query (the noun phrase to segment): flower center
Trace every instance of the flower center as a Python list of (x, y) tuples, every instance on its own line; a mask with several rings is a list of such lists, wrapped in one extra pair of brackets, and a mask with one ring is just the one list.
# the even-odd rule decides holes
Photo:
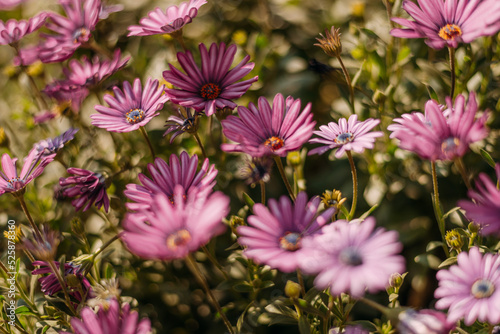
[(127, 113), (126, 114), (126, 119), (129, 124), (135, 124), (141, 121), (145, 118), (145, 114), (143, 110), (141, 109), (135, 108), (137, 109), (132, 109)]
[(216, 84), (212, 83), (207, 83), (201, 87), (200, 92), (201, 96), (206, 99), (210, 100), (214, 100), (215, 99), (219, 96), (221, 92), (221, 88)]
[(291, 232), (287, 232), (279, 239), (280, 247), (283, 249), (289, 251), (294, 251), (300, 248), (301, 246), (301, 242), (300, 244), (301, 237), (299, 233)]
[(335, 138), (334, 142), (341, 145), (345, 144), (353, 140), (353, 134), (349, 132), (347, 132), (339, 135)]
[(73, 38), (73, 44), (86, 42), (89, 40), (90, 35), (90, 31), (85, 27), (82, 27), (74, 31), (72, 36)]
[(167, 247), (172, 250), (176, 250), (177, 248), (181, 246), (185, 246), (191, 239), (191, 235), (188, 230), (182, 229), (168, 236), (166, 242)]
[(15, 190), (18, 190), (22, 188), (24, 184), (24, 182), (21, 178), (17, 177), (19, 178), (13, 178), (8, 180), (8, 185), (7, 183), (8, 188)]
[(494, 292), (495, 290), (495, 286), (488, 280), (484, 279), (480, 279), (476, 281), (475, 281), (471, 288), (471, 294), (477, 299), (487, 298), (491, 296)]
[[(168, 198), (171, 204), (175, 205), (175, 198), (173, 194), (171, 195), (169, 195)], [(185, 195), (186, 194), (182, 195), (182, 198), (184, 202), (187, 200), (187, 196)]]
[(443, 153), (453, 153), (460, 144), (460, 140), (458, 138), (454, 137), (449, 137), (442, 142), (441, 148)]
[(454, 40), (456, 36), (460, 37), (462, 34), (462, 30), (457, 25), (453, 24), (447, 24), (447, 25), (441, 28), (438, 35), (443, 39), (446, 40)]
[(358, 266), (362, 264), (363, 260), (361, 255), (357, 249), (353, 247), (348, 247), (340, 252), (340, 254), (339, 258), (341, 262), (347, 265), (352, 266)]
[(265, 146), (269, 148), (273, 151), (275, 151), (283, 147), (284, 145), (284, 141), (280, 138), (275, 136), (271, 136), (273, 137), (268, 138), (264, 143)]

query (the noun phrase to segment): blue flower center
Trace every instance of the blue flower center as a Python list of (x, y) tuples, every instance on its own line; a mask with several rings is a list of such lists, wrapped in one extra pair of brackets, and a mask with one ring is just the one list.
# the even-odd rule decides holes
[(361, 255), (357, 249), (353, 247), (348, 247), (340, 252), (340, 254), (339, 258), (341, 262), (347, 265), (352, 266), (358, 266), (362, 264), (363, 263), (363, 259)]
[(471, 288), (471, 294), (477, 299), (487, 298), (491, 296), (495, 291), (495, 287), (491, 281), (484, 279), (480, 279), (476, 281), (475, 281)]
[(301, 242), (300, 244), (301, 239), (301, 235), (299, 233), (293, 232), (286, 232), (279, 240), (280, 247), (285, 250), (290, 251), (294, 251), (300, 248), (301, 246)]
[(141, 109), (135, 108), (137, 109), (132, 109), (127, 113), (126, 114), (126, 119), (129, 124), (135, 124), (141, 121), (145, 118), (145, 114), (143, 110)]
[(458, 138), (454, 137), (449, 137), (442, 142), (441, 147), (443, 153), (451, 153), (455, 152), (455, 151), (460, 144), (460, 140)]
[(18, 190), (22, 188), (24, 185), (24, 180), (20, 179), (22, 178), (16, 177), (18, 178), (14, 178), (7, 180), (7, 187), (14, 190)]
[(167, 237), (166, 244), (168, 248), (172, 250), (176, 250), (179, 247), (184, 246), (191, 240), (191, 236), (190, 232), (184, 229), (183, 229), (171, 234)]
[(347, 133), (342, 133), (337, 136), (334, 141), (334, 142), (338, 144), (343, 145), (347, 143), (352, 141), (353, 137), (353, 134), (350, 132), (345, 132)]
[(89, 29), (85, 27), (82, 27), (74, 31), (72, 36), (74, 45), (75, 44), (78, 43), (83, 43), (88, 41), (90, 37), (90, 31)]

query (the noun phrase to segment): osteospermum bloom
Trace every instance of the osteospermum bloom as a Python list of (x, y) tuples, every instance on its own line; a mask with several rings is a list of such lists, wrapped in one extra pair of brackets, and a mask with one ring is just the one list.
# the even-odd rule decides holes
[(51, 154), (42, 157), (34, 147), (24, 160), (24, 164), (21, 170), (20, 174), (18, 174), (16, 166), (17, 158), (13, 159), (6, 153), (2, 155), (1, 163), (3, 172), (0, 172), (0, 194), (9, 193), (17, 194), (23, 191), (27, 184), (31, 182), (42, 173), (44, 169), (54, 158), (56, 154)]
[(173, 132), (170, 139), (170, 143), (172, 143), (176, 137), (185, 132), (190, 133), (195, 133), (198, 128), (198, 119), (199, 115), (196, 111), (192, 112), (191, 108), (183, 108), (185, 112), (184, 114), (180, 107), (177, 111), (177, 116), (169, 116), (165, 125), (167, 129), (163, 135), (164, 137), (168, 134)]
[(398, 254), (402, 249), (402, 245), (398, 241), (398, 234), (394, 231), (387, 231), (382, 228), (375, 229), (375, 220), (372, 216), (362, 222), (356, 221), (350, 222), (339, 220), (322, 228), (322, 233), (304, 241), (304, 246), (315, 250), (300, 259), (300, 267), (305, 272), (311, 274), (318, 274), (313, 284), (320, 289), (324, 289), (328, 287), (333, 295), (338, 295), (342, 293), (348, 293), (355, 297), (362, 297), (367, 289), (371, 294), (385, 289), (392, 274), (404, 271), (404, 258)]
[(28, 20), (19, 20), (11, 19), (6, 22), (0, 21), (0, 45), (14, 44), (18, 42), (24, 36), (33, 32), (37, 30), (44, 24), (48, 14), (44, 13), (44, 12), (33, 17)]
[(248, 226), (241, 226), (236, 230), (240, 236), (237, 241), (245, 247), (244, 255), (260, 264), (265, 264), (284, 272), (291, 272), (297, 270), (300, 258), (306, 256), (309, 251), (307, 247), (303, 247), (303, 241), (319, 231), (320, 227), (329, 222), (336, 209), (330, 208), (317, 215), (317, 210), (321, 200), (317, 196), (309, 201), (305, 192), (299, 192), (294, 204), (287, 196), (281, 196), (279, 202), (271, 198), (268, 203), (269, 209), (261, 203), (255, 204), (253, 208), (254, 215), (248, 217)]
[(121, 307), (117, 300), (114, 299), (109, 302), (109, 307), (100, 307), (96, 314), (90, 307), (83, 308), (80, 314), (81, 319), (74, 317), (71, 320), (72, 332), (61, 332), (61, 334), (90, 334), (121, 334), (125, 333), (130, 334), (151, 334), (151, 328), (150, 320), (146, 317), (138, 322), (139, 316), (136, 311), (130, 311), (130, 304), (123, 304)]
[(400, 148), (417, 153), (421, 158), (433, 161), (438, 160), (452, 160), (465, 154), (472, 143), (484, 139), (487, 135), (488, 131), (485, 125), (488, 115), (486, 112), (480, 117), (476, 119), (477, 105), (475, 94), (472, 92), (466, 105), (464, 95), (457, 95), (454, 106), (450, 97), (446, 98), (448, 109), (443, 112), (441, 107), (435, 100), (430, 100), (426, 103), (425, 110), (425, 115), (416, 112), (401, 118), (394, 119), (395, 124), (391, 124), (387, 129), (393, 132), (390, 137), (400, 139)]
[(447, 334), (455, 327), (453, 323), (448, 322), (445, 314), (438, 311), (427, 309), (417, 311), (412, 309), (401, 312), (398, 316), (398, 321), (397, 329), (400, 334)]
[(408, 29), (391, 29), (391, 35), (402, 38), (426, 38), (425, 43), (435, 49), (440, 49), (446, 46), (456, 48), (460, 42), (469, 43), (481, 36), (487, 36), (492, 35), (500, 30), (500, 3), (496, 0), (484, 0), (480, 1), (474, 0), (418, 0), (419, 6), (411, 1), (405, 0), (402, 6), (415, 21), (399, 18), (392, 18), (393, 21), (407, 28)]
[(233, 109), (237, 106), (232, 100), (241, 97), (258, 78), (257, 76), (247, 80), (237, 82), (249, 73), (254, 67), (254, 63), (247, 63), (251, 56), (247, 55), (235, 68), (229, 70), (234, 58), (237, 48), (235, 44), (228, 47), (223, 43), (219, 45), (213, 43), (208, 51), (204, 44), (199, 44), (199, 49), (201, 56), (201, 70), (197, 65), (190, 51), (186, 51), (186, 53), (179, 52), (177, 55), (178, 60), (185, 74), (170, 64), (169, 65), (170, 69), (163, 72), (164, 79), (175, 86), (179, 87), (179, 89), (166, 89), (166, 93), (174, 103), (200, 111), (204, 110), (207, 116), (214, 114), (216, 110), (226, 107)]
[(348, 120), (344, 118), (339, 119), (338, 124), (333, 122), (320, 126), (319, 131), (312, 132), (318, 136), (308, 141), (311, 143), (318, 143), (324, 145), (313, 149), (308, 154), (322, 154), (329, 150), (336, 149), (335, 157), (340, 158), (345, 151), (352, 151), (360, 153), (367, 149), (372, 149), (376, 138), (384, 134), (379, 131), (369, 132), (381, 121), (377, 119), (368, 119), (364, 121), (357, 121), (357, 115), (351, 115)]
[(53, 154), (57, 154), (58, 151), (63, 148), (65, 144), (73, 139), (75, 134), (80, 130), (78, 129), (71, 128), (59, 136), (54, 138), (50, 138), (40, 141), (33, 146), (38, 151), (41, 156), (47, 156)]
[(131, 213), (127, 215), (123, 223), (124, 232), (122, 239), (131, 252), (143, 258), (165, 260), (180, 259), (185, 257), (207, 243), (214, 236), (222, 233), (225, 229), (222, 219), (227, 215), (229, 207), (229, 198), (221, 192), (215, 192), (209, 195), (204, 191), (194, 190), (191, 196), (186, 199), (186, 204), (183, 199), (184, 193), (183, 187), (178, 184), (174, 190), (174, 205), (165, 193), (159, 193), (154, 196), (151, 205), (151, 210), (143, 210), (136, 213)]
[(89, 90), (84, 86), (76, 84), (72, 81), (68, 80), (58, 80), (48, 85), (43, 89), (43, 93), (52, 98), (56, 100), (59, 106), (64, 106), (64, 108), (70, 107), (76, 114), (79, 110), (83, 102), (89, 94)]
[(288, 152), (300, 149), (305, 142), (311, 137), (313, 129), (316, 123), (313, 120), (310, 102), (301, 112), (301, 103), (300, 99), (295, 99), (289, 96), (285, 101), (283, 95), (277, 94), (274, 98), (272, 108), (264, 96), (258, 99), (258, 107), (251, 102), (247, 108), (242, 106), (238, 107), (238, 111), (239, 117), (231, 115), (222, 121), (223, 131), (227, 138), (239, 144), (224, 144), (220, 146), (224, 151), (233, 152), (244, 152), (254, 157), (258, 156), (269, 155), (286, 156)]
[[(491, 181), (486, 174), (481, 173), (475, 183), (476, 189), (472, 189), (467, 192), (472, 201), (466, 200), (462, 200), (458, 202), (458, 205), (466, 211), (466, 216), (473, 221), (481, 226), (481, 233), (484, 235), (489, 235), (491, 234), (500, 235), (500, 191), (496, 186), (496, 182)], [(495, 168), (497, 179), (500, 179), (500, 164), (496, 164)]]
[(99, 209), (104, 205), (105, 211), (109, 211), (109, 199), (106, 190), (105, 178), (102, 174), (78, 168), (68, 168), (67, 172), (75, 176), (64, 178), (60, 178), (59, 183), (60, 186), (64, 187), (61, 191), (63, 196), (68, 197), (76, 197), (72, 202), (72, 204), (78, 212), (82, 207), (84, 211), (88, 210), (95, 202), (95, 206)]
[(206, 189), (211, 190), (215, 184), (215, 178), (218, 172), (215, 168), (215, 165), (210, 165), (208, 158), (204, 160), (200, 169), (197, 173), (198, 161), (198, 156), (194, 155), (190, 158), (188, 153), (184, 151), (179, 156), (172, 154), (168, 165), (162, 158), (156, 158), (153, 164), (149, 163), (147, 167), (152, 179), (141, 173), (137, 176), (143, 185), (128, 184), (124, 193), (127, 197), (136, 203), (126, 203), (127, 208), (131, 210), (140, 210), (149, 209), (154, 196), (159, 193), (164, 193), (174, 204), (174, 191), (177, 185), (180, 185), (184, 191), (183, 196), (187, 195), (194, 189)]
[(108, 103), (109, 107), (98, 105), (94, 108), (100, 113), (91, 115), (93, 125), (114, 132), (128, 132), (136, 130), (140, 127), (145, 125), (154, 117), (158, 115), (157, 111), (163, 108), (164, 103), (170, 98), (162, 94), (164, 90), (164, 86), (159, 86), (159, 81), (148, 78), (143, 90), (139, 77), (134, 81), (133, 88), (129, 82), (123, 82), (123, 91), (116, 87), (113, 88), (114, 95), (105, 94), (104, 101)]
[(491, 324), (496, 324), (500, 323), (500, 257), (496, 254), (481, 254), (477, 247), (473, 247), (467, 252), (462, 252), (457, 255), (457, 264), (452, 266), (448, 269), (439, 270), (436, 275), (439, 285), (434, 294), (437, 299), (436, 308), (441, 309), (448, 309), (447, 317), (450, 322), (455, 322), (463, 318), (467, 326), (471, 325), (477, 320)]
[(145, 17), (140, 20), (140, 25), (133, 25), (128, 28), (129, 32), (128, 36), (145, 36), (150, 35), (172, 33), (181, 29), (187, 24), (191, 23), (193, 18), (197, 16), (198, 11), (201, 6), (208, 2), (205, 0), (191, 0), (188, 2), (183, 2), (178, 6), (169, 6), (164, 12), (158, 7), (154, 10), (148, 13), (148, 17)]

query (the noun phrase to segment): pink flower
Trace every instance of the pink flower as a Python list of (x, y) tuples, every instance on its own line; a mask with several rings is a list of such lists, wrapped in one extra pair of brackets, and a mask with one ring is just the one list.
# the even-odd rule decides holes
[(456, 48), (460, 42), (469, 43), (481, 36), (486, 36), (493, 35), (500, 30), (500, 2), (496, 0), (418, 0), (419, 6), (411, 1), (405, 0), (402, 6), (415, 21), (411, 21), (403, 18), (392, 18), (393, 21), (403, 26), (407, 27), (407, 29), (391, 29), (391, 35), (402, 38), (426, 38), (426, 44), (435, 49), (440, 49), (446, 46)]
[(351, 115), (348, 120), (344, 118), (339, 119), (338, 124), (333, 122), (320, 126), (319, 131), (313, 131), (319, 138), (313, 138), (308, 142), (313, 143), (325, 144), (324, 145), (309, 151), (309, 155), (314, 154), (322, 154), (329, 150), (337, 148), (336, 157), (340, 158), (345, 151), (352, 151), (360, 153), (367, 149), (372, 149), (376, 138), (383, 135), (381, 131), (369, 132), (381, 121), (377, 119), (368, 119), (361, 122), (357, 120), (357, 115)]
[(163, 84), (160, 88), (158, 80), (148, 79), (143, 90), (139, 77), (134, 82), (133, 88), (129, 82), (123, 82), (123, 91), (116, 87), (113, 88), (114, 95), (105, 94), (104, 101), (108, 103), (109, 107), (105, 107), (97, 104), (94, 108), (100, 113), (91, 115), (93, 125), (114, 132), (128, 132), (136, 130), (145, 125), (154, 117), (158, 115), (157, 111), (163, 108), (163, 104), (169, 99), (166, 95), (162, 95), (164, 88)]
[(208, 189), (211, 191), (215, 184), (215, 178), (218, 172), (215, 168), (215, 165), (210, 165), (208, 159), (205, 159), (198, 173), (197, 171), (198, 163), (198, 156), (194, 155), (190, 158), (187, 152), (183, 151), (180, 155), (180, 160), (174, 153), (170, 157), (170, 167), (162, 158), (156, 158), (153, 164), (148, 164), (148, 170), (153, 179), (150, 179), (141, 173), (137, 176), (143, 185), (128, 184), (123, 194), (136, 203), (126, 203), (127, 208), (131, 210), (149, 210), (153, 197), (159, 193), (164, 193), (174, 204), (174, 191), (177, 185), (182, 186), (184, 196), (188, 195), (193, 189)]
[(174, 205), (164, 193), (159, 193), (154, 196), (151, 205), (151, 210), (143, 210), (136, 213), (129, 213), (122, 224), (125, 231), (122, 239), (131, 252), (143, 258), (165, 260), (180, 259), (195, 251), (201, 246), (207, 243), (214, 236), (222, 233), (225, 227), (222, 221), (229, 211), (229, 198), (220, 192), (211, 193), (208, 197), (205, 191), (197, 192), (188, 197), (185, 204), (183, 199), (184, 189), (179, 184), (174, 191)]
[(300, 259), (300, 267), (305, 272), (311, 274), (318, 274), (313, 284), (320, 289), (330, 288), (330, 292), (334, 295), (338, 295), (342, 293), (348, 293), (355, 297), (362, 297), (367, 289), (372, 294), (385, 289), (392, 273), (401, 273), (404, 269), (404, 258), (398, 254), (402, 249), (402, 245), (398, 241), (398, 234), (393, 231), (386, 231), (382, 228), (375, 229), (375, 219), (369, 216), (364, 222), (356, 221), (349, 222), (342, 220), (338, 220), (333, 223), (322, 228), (322, 233), (316, 235), (312, 238), (304, 239), (303, 246), (315, 251), (309, 253)]
[(48, 156), (52, 154), (57, 154), (59, 150), (61, 150), (67, 142), (71, 141), (76, 133), (79, 129), (70, 128), (69, 130), (58, 136), (54, 138), (50, 138), (42, 140), (35, 144), (34, 147), (42, 156)]
[(227, 107), (232, 109), (237, 106), (232, 100), (241, 97), (258, 78), (257, 76), (247, 80), (236, 83), (250, 72), (254, 67), (254, 63), (247, 63), (250, 57), (248, 55), (235, 67), (231, 70), (229, 70), (234, 58), (237, 48), (235, 44), (228, 47), (222, 42), (219, 46), (214, 42), (208, 51), (204, 44), (199, 45), (202, 67), (203, 68), (199, 69), (190, 51), (185, 53), (179, 52), (177, 55), (178, 60), (185, 73), (183, 73), (169, 63), (170, 70), (163, 71), (163, 76), (166, 81), (181, 89), (166, 89), (166, 93), (174, 103), (200, 111), (205, 110), (206, 115), (209, 116), (215, 113), (216, 109), (221, 109)]
[(265, 264), (284, 272), (293, 272), (299, 267), (299, 259), (307, 255), (310, 250), (302, 245), (305, 239), (318, 232), (321, 226), (329, 222), (334, 212), (334, 208), (330, 208), (318, 215), (317, 210), (320, 203), (320, 198), (316, 197), (308, 201), (306, 192), (300, 192), (297, 196), (296, 202), (292, 204), (290, 199), (286, 196), (282, 196), (279, 202), (273, 199), (269, 199), (268, 208), (258, 202), (253, 208), (254, 215), (248, 217), (249, 226), (241, 226), (236, 230), (240, 236), (237, 241), (245, 247), (244, 255), (260, 264)]
[(225, 144), (221, 145), (222, 150), (230, 152), (244, 152), (254, 157), (266, 155), (275, 155), (284, 157), (288, 152), (300, 149), (305, 142), (311, 137), (313, 129), (316, 123), (312, 120), (311, 105), (309, 102), (301, 112), (301, 103), (300, 99), (295, 100), (294, 98), (288, 97), (285, 102), (284, 98), (281, 94), (277, 94), (274, 98), (272, 108), (264, 97), (258, 98), (258, 107), (251, 102), (247, 108), (240, 106), (238, 110), (239, 117), (231, 115), (222, 121), (223, 131), (227, 138), (239, 144)]
[(28, 21), (24, 20), (19, 20), (11, 19), (6, 22), (0, 21), (0, 45), (14, 44), (18, 42), (22, 37), (35, 31), (42, 27), (47, 17), (47, 14), (43, 12), (29, 19)]
[(16, 167), (17, 158), (11, 159), (9, 155), (4, 153), (1, 160), (3, 172), (0, 172), (0, 194), (9, 193), (17, 194), (22, 192), (28, 183), (32, 181), (42, 173), (44, 169), (54, 158), (56, 154), (54, 153), (42, 157), (36, 148), (33, 148), (24, 160), (24, 164), (19, 175), (18, 175)]
[(140, 25), (128, 27), (129, 31), (128, 36), (145, 36), (150, 35), (172, 33), (181, 29), (187, 24), (191, 22), (193, 18), (197, 16), (198, 11), (201, 6), (208, 2), (205, 0), (191, 0), (188, 2), (183, 2), (178, 6), (173, 5), (166, 9), (165, 13), (158, 7), (154, 10), (148, 13), (148, 17), (142, 18), (140, 21)]
[(76, 197), (72, 202), (72, 204), (78, 212), (82, 207), (84, 211), (88, 210), (95, 202), (95, 206), (99, 209), (104, 205), (105, 211), (108, 212), (109, 208), (109, 199), (106, 190), (105, 178), (102, 174), (77, 168), (68, 168), (67, 172), (76, 176), (65, 178), (60, 178), (59, 182), (60, 186), (65, 187), (61, 190), (64, 197)]
[(26, 2), (26, 0), (0, 0), (0, 10), (8, 10), (12, 9), (20, 4), (24, 2)]
[[(466, 200), (462, 200), (458, 202), (458, 205), (466, 211), (466, 216), (473, 221), (481, 226), (481, 233), (484, 235), (500, 235), (500, 190), (496, 187), (496, 182), (491, 181), (486, 174), (481, 173), (476, 181), (476, 190), (469, 190), (468, 195), (472, 201)], [(500, 179), (500, 164), (496, 164), (496, 173), (497, 179)]]
[(436, 308), (441, 309), (448, 309), (448, 321), (453, 322), (463, 319), (466, 326), (470, 326), (477, 320), (494, 325), (500, 323), (500, 257), (496, 254), (481, 254), (477, 247), (473, 247), (468, 252), (462, 252), (457, 255), (457, 264), (452, 266), (448, 269), (441, 269), (436, 275), (439, 285), (434, 294), (437, 299)]
[(68, 104), (71, 108), (74, 113), (78, 113), (84, 100), (86, 99), (89, 94), (89, 90), (84, 86), (79, 85), (69, 80), (60, 80), (52, 83), (48, 85), (42, 90), (44, 94), (54, 99), (61, 105)]
[(472, 143), (484, 139), (487, 135), (488, 131), (485, 125), (488, 115), (486, 112), (480, 118), (476, 119), (477, 105), (475, 94), (471, 93), (467, 105), (465, 105), (465, 99), (463, 95), (458, 95), (455, 100), (455, 106), (452, 105), (451, 97), (446, 98), (448, 109), (443, 112), (437, 102), (433, 100), (429, 100), (426, 104), (425, 109), (425, 115), (416, 112), (393, 120), (398, 124), (391, 124), (387, 129), (393, 132), (390, 138), (396, 138), (400, 140), (399, 146), (403, 149), (415, 152), (422, 158), (433, 161), (438, 160), (452, 160), (465, 154)]
[(435, 310), (425, 309), (417, 311), (412, 309), (401, 312), (398, 316), (398, 322), (397, 328), (400, 334), (447, 334), (455, 327), (453, 323), (448, 322), (444, 313)]

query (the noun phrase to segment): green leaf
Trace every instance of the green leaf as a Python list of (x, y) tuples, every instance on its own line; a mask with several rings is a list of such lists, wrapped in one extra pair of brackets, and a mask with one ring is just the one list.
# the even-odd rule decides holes
[(310, 324), (309, 323), (307, 319), (307, 316), (302, 315), (299, 319), (298, 323), (300, 334), (311, 334)]
[(398, 299), (399, 295), (395, 293), (393, 293), (389, 295), (389, 302), (392, 302)]
[(403, 46), (399, 51), (397, 57), (397, 63), (402, 62), (408, 58), (409, 55), (410, 57), (411, 52), (410, 48), (407, 46)]
[(491, 156), (488, 152), (483, 149), (480, 149), (480, 153), (483, 158), (491, 167), (495, 168), (495, 163)]
[(415, 262), (423, 265), (432, 269), (438, 269), (439, 266), (441, 262), (441, 260), (437, 257), (431, 254), (422, 254), (415, 257)]
[(245, 192), (243, 192), (243, 196), (244, 202), (248, 205), (250, 209), (252, 209), (255, 203), (255, 201)]
[(26, 306), (22, 306), (18, 307), (15, 311), (16, 314), (30, 313), (31, 312), (29, 308)]
[(289, 307), (285, 305), (283, 301), (279, 300), (277, 300), (272, 303), (266, 306), (265, 309), (269, 313), (282, 315), (289, 318), (297, 319), (298, 317), (297, 313)]
[(378, 208), (379, 204), (376, 204), (374, 205), (367, 211), (361, 215), (359, 219), (363, 220), (367, 218), (372, 212)]
[(454, 264), (457, 263), (457, 258), (455, 257), (450, 257), (441, 263), (438, 267), (440, 269)]
[(242, 282), (234, 285), (233, 288), (235, 291), (242, 292), (250, 292), (254, 289), (252, 285), (251, 285), (247, 282)]
[(435, 100), (438, 101), (439, 101), (439, 98), (437, 93), (436, 92), (430, 85), (426, 84), (425, 85), (425, 86), (428, 92), (430, 98)]
[(443, 246), (443, 242), (441, 241), (432, 241), (428, 243), (426, 248), (426, 252), (429, 252), (439, 247), (441, 247)]
[(460, 209), (460, 207), (455, 207), (451, 209), (443, 215), (443, 219), (449, 218), (447, 217), (449, 216), (454, 212)]

